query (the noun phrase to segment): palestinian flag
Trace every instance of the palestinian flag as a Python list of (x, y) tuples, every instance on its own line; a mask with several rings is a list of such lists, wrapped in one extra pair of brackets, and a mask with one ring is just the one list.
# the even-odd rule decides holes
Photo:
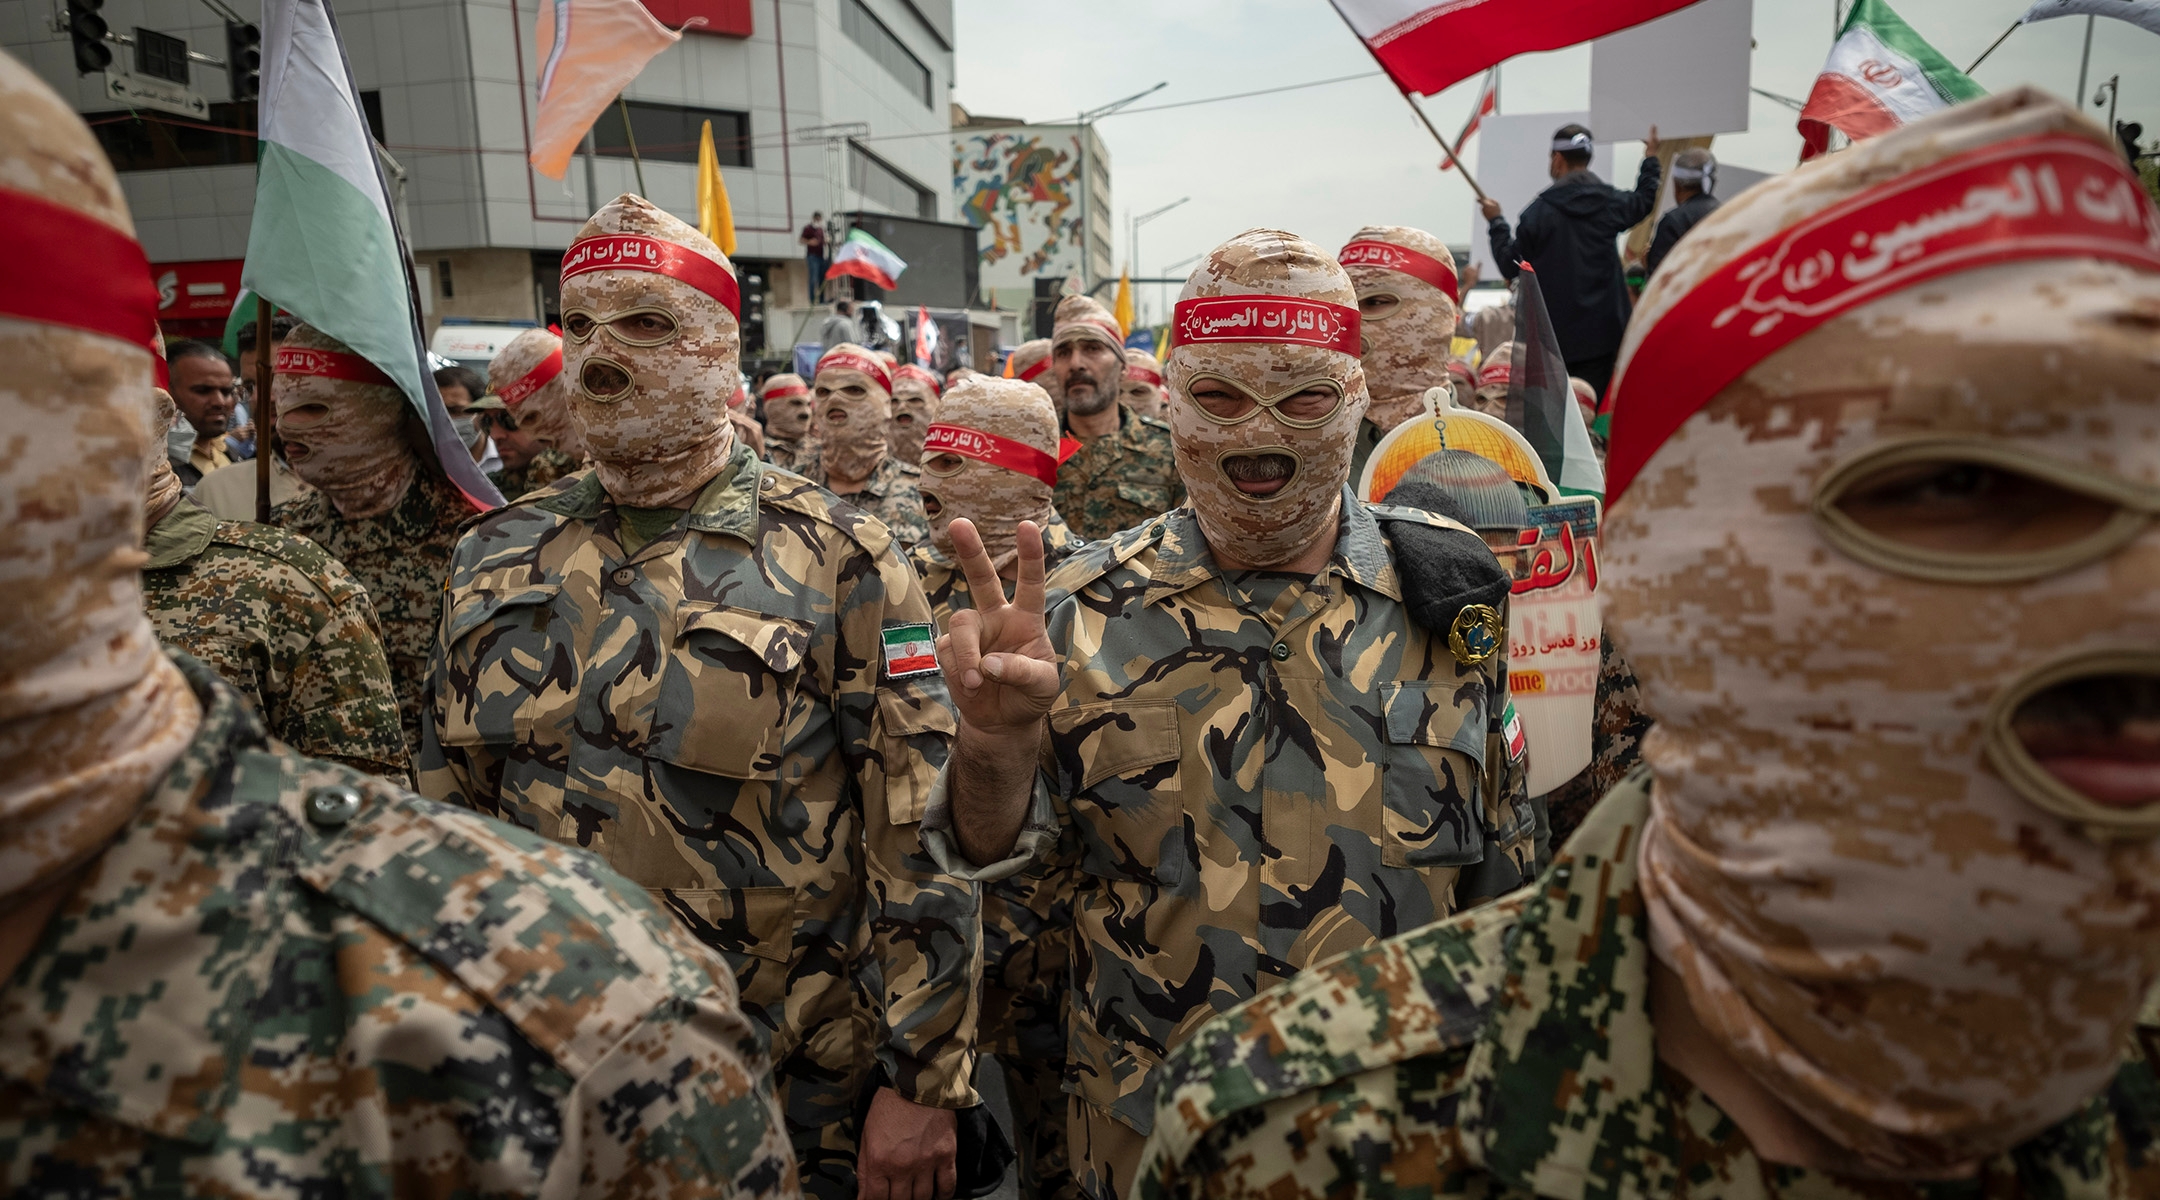
[(850, 276), (862, 279), (883, 290), (893, 290), (908, 265), (875, 238), (858, 228), (851, 230), (834, 255), (825, 277)]
[(1803, 161), (1826, 151), (1832, 127), (1858, 141), (1894, 129), (1928, 114), (1985, 95), (1985, 91), (1926, 42), (1882, 0), (1859, 0), (1846, 22), (1797, 122), (1804, 141)]

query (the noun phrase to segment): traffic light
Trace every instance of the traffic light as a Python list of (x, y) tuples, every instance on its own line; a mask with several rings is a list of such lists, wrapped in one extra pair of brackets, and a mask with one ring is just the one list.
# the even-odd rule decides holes
[(253, 24), (228, 21), (226, 25), (227, 68), (230, 80), (231, 99), (236, 102), (254, 100), (259, 96), (261, 53), (261, 35), (259, 27)]
[(78, 74), (99, 73), (111, 65), (113, 54), (106, 42), (108, 24), (98, 13), (104, 0), (67, 0), (67, 21)]

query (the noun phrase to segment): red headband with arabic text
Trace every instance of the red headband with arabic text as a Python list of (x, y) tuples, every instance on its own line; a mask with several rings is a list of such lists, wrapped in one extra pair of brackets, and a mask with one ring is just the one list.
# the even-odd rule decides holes
[(396, 387), (395, 381), (371, 362), (360, 355), (313, 348), (287, 345), (276, 348), (274, 355), (274, 369), (276, 374), (320, 377), (373, 385)]
[(563, 353), (559, 343), (549, 355), (523, 376), (495, 394), (507, 406), (513, 409), (559, 375), (563, 368)]
[(895, 383), (902, 379), (916, 379), (926, 384), (930, 389), (933, 396), (941, 396), (942, 388), (936, 376), (930, 371), (911, 363), (901, 365), (892, 373)]
[(1381, 268), (1412, 276), (1448, 294), (1451, 299), (1459, 303), (1460, 295), (1458, 278), (1452, 266), (1421, 252), (1391, 243), (1359, 239), (1344, 246), (1338, 256), (1338, 262), (1345, 267), (1366, 266)]
[(961, 426), (933, 423), (926, 434), (923, 448), (924, 454), (949, 453), (973, 459), (1029, 476), (1054, 487), (1057, 481), (1059, 458), (1020, 441)]
[(1267, 295), (1226, 295), (1180, 300), (1173, 309), (1173, 337), (1176, 347), (1212, 343), (1272, 343), (1329, 349), (1356, 357), (1360, 354), (1360, 312), (1355, 308), (1302, 298)]
[(826, 354), (818, 360), (815, 373), (821, 373), (830, 368), (856, 371), (871, 378), (890, 394), (891, 388), (891, 376), (882, 360), (848, 351), (834, 351)]
[(1157, 387), (1164, 386), (1163, 376), (1159, 372), (1136, 363), (1128, 362), (1125, 372), (1125, 378), (1130, 381), (1142, 382)]
[(1616, 500), (1654, 454), (1690, 416), (1762, 359), (1843, 312), (1939, 276), (2007, 262), (2046, 258), (2092, 258), (2160, 271), (2160, 216), (2118, 154), (2079, 137), (2044, 133), (1967, 151), (1863, 192), (1753, 246), (1701, 281), (1656, 321), (1621, 368), (1607, 395), (1615, 416), (1607, 464), (1607, 502)]
[(810, 394), (810, 388), (801, 384), (789, 384), (771, 388), (761, 394), (761, 400), (770, 401), (808, 395)]
[(1512, 383), (1511, 360), (1502, 360), (1485, 365), (1477, 374), (1477, 387), (1505, 385)]
[(159, 294), (150, 277), (148, 260), (139, 243), (125, 233), (90, 216), (35, 195), (11, 189), (0, 189), (0, 220), (9, 228), (11, 244), (10, 284), (0, 288), (0, 316), (59, 326), (115, 338), (153, 354)]
[(740, 320), (740, 294), (737, 280), (725, 267), (687, 247), (644, 235), (606, 234), (575, 241), (564, 256), (561, 278), (564, 282), (579, 275), (603, 270), (626, 270), (654, 272), (679, 280), (719, 301), (735, 319)]

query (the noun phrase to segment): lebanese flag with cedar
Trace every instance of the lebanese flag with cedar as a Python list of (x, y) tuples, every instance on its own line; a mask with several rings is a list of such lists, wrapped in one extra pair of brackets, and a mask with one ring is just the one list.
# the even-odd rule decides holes
[(1827, 150), (1830, 130), (1837, 129), (1856, 141), (1875, 136), (1941, 109), (1986, 95), (1985, 91), (1920, 37), (1883, 0), (1860, 0), (1850, 15), (1799, 117), (1798, 128), (1804, 140), (1802, 160), (1814, 158)]
[(1639, 24), (1685, 7), (1695, 0), (1366, 0), (1332, 0), (1338, 12), (1362, 40), (1401, 90), (1429, 96), (1517, 54), (1564, 48)]

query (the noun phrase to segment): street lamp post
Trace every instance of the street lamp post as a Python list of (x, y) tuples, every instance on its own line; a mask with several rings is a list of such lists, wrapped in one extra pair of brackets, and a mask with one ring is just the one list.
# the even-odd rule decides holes
[[(1190, 197), (1186, 196), (1132, 219), (1129, 240), (1128, 261), (1136, 266), (1140, 261), (1139, 250), (1139, 228), (1148, 222), (1188, 202)], [(1160, 285), (1158, 285), (1158, 310), (1160, 306)]]
[(1088, 199), (1091, 183), (1088, 159), (1088, 140), (1092, 122), (1168, 86), (1166, 79), (1149, 88), (1097, 108), (1080, 112), (1075, 120), (1079, 154), (1080, 216), (1080, 235), (1078, 243), (1080, 254), (1080, 276), (1083, 293), (1093, 282), (1089, 277), (1089, 208)]

